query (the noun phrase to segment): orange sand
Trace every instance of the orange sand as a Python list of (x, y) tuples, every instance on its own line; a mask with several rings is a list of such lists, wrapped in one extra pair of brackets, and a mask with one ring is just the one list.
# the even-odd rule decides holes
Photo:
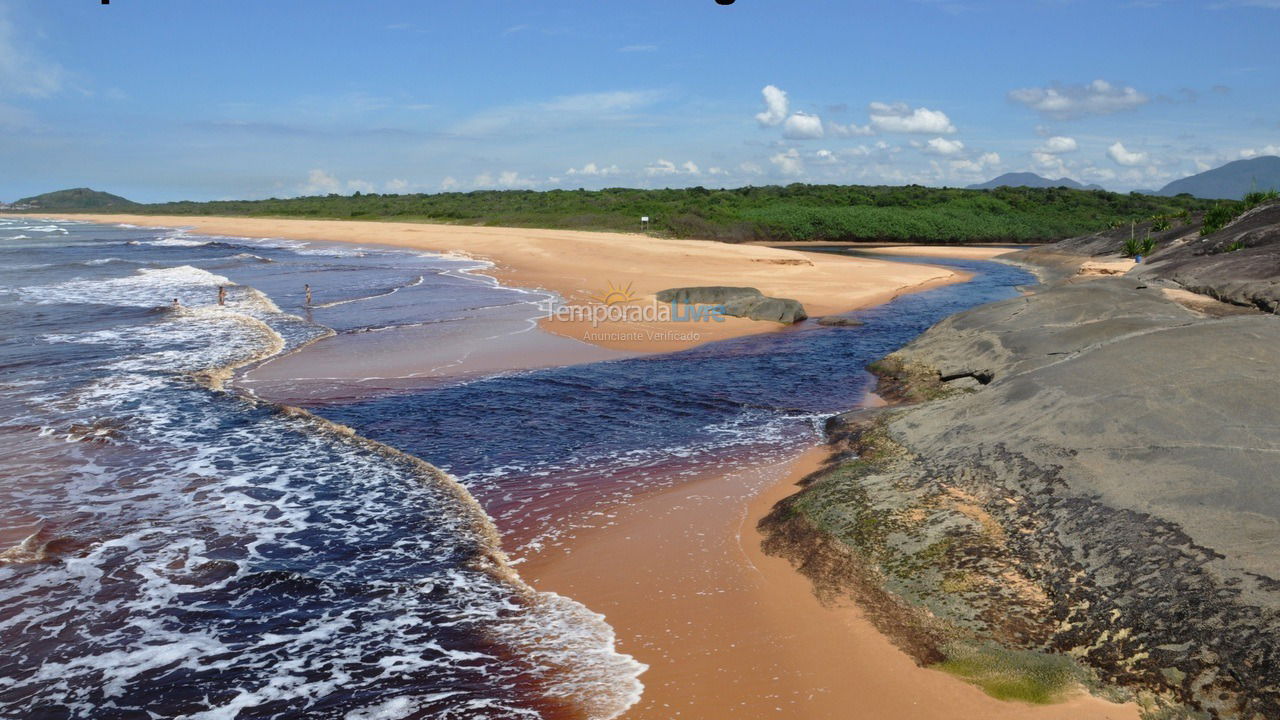
[[(637, 303), (648, 304), (661, 289), (699, 285), (754, 286), (767, 295), (798, 299), (812, 316), (841, 313), (886, 302), (902, 292), (965, 280), (966, 275), (944, 268), (760, 246), (658, 238), (634, 234), (389, 222), (104, 214), (52, 215), (52, 217), (145, 226), (188, 227), (199, 233), (387, 245), (439, 252), (456, 252), (495, 263), (488, 273), (509, 286), (551, 289), (573, 304), (591, 304), (614, 288), (630, 288)], [(605, 322), (595, 329), (582, 322), (543, 321), (543, 329), (604, 347), (631, 352), (665, 352), (683, 349), (709, 341), (784, 329), (780, 324), (727, 317), (724, 322)]]
[(550, 549), (521, 566), (521, 574), (537, 588), (565, 594), (604, 614), (618, 633), (619, 649), (649, 665), (642, 700), (622, 717), (628, 720), (754, 720), (762, 717), (795, 720), (1065, 720), (1138, 719), (1137, 706), (1111, 704), (1083, 693), (1057, 705), (1037, 706), (995, 700), (973, 686), (939, 671), (920, 668), (852, 607), (828, 608), (815, 599), (809, 581), (793, 570), (787, 561), (763, 555), (756, 523), (779, 500), (795, 491), (794, 482), (818, 466), (827, 449), (814, 448), (794, 462), (705, 479), (635, 500), (620, 510), (613, 525), (580, 533), (562, 549)]

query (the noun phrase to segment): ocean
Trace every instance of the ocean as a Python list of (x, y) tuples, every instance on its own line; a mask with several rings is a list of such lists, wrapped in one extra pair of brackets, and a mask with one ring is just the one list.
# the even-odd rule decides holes
[(825, 417), (858, 404), (872, 380), (863, 368), (952, 312), (1014, 295), (1035, 278), (1019, 268), (987, 261), (929, 261), (975, 272), (974, 281), (910, 295), (856, 314), (866, 325), (842, 329), (806, 323), (787, 331), (725, 341), (677, 353), (518, 371), (431, 374), (411, 383), (334, 378), (323, 393), (297, 392), (282, 380), (258, 387), (235, 380), (245, 370), (346, 342), (411, 344), (442, 367), (467, 364), (472, 341), (502, 344), (536, 331), (537, 305), (547, 294), (498, 286), (470, 259), (372, 247), (193, 235), (187, 231), (0, 217), (0, 472), (0, 642), (0, 716), (30, 718), (612, 718), (641, 694), (644, 665), (618, 650), (606, 619), (571, 599), (531, 588), (518, 577), (519, 563), (585, 526), (605, 524), (621, 502), (708, 472), (787, 457), (817, 440)]

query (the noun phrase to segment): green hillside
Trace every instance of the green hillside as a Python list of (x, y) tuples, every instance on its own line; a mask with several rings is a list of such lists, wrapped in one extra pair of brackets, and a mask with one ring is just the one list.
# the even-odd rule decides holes
[(77, 188), (56, 191), (17, 200), (13, 205), (26, 206), (32, 209), (57, 210), (92, 210), (136, 208), (138, 204), (125, 198), (113, 194), (86, 188)]

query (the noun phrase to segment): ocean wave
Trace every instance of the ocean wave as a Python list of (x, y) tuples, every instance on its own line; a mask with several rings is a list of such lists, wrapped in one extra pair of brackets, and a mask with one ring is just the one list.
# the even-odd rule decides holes
[[(47, 487), (29, 477), (0, 489), (0, 503), (41, 510), (49, 521), (0, 558), (0, 633), (8, 651), (0, 661), (0, 715), (37, 704), (74, 716), (156, 713), (196, 718), (279, 717), (313, 713), (352, 717), (535, 718), (547, 697), (579, 704), (590, 718), (613, 718), (640, 697), (642, 665), (616, 650), (613, 632), (603, 617), (568, 599), (525, 586), (504, 555), (493, 522), (455, 478), (414, 457), (313, 415), (220, 390), (230, 370), (303, 345), (329, 330), (285, 313), (260, 291), (187, 265), (140, 269), (127, 276), (20, 288), (23, 301), (40, 304), (91, 303), (162, 308), (140, 324), (42, 335), (39, 341), (101, 347), (93, 379), (73, 386), (32, 385), (27, 400), (33, 416), (44, 417), (41, 440), (74, 454), (74, 462), (50, 471)], [(76, 639), (50, 647), (46, 628), (73, 621)], [(52, 548), (72, 536), (80, 549), (69, 554)], [(216, 304), (217, 286), (228, 287), (227, 305)], [(18, 432), (13, 416), (0, 429)]]
[(217, 287), (233, 285), (228, 278), (188, 265), (163, 268), (139, 268), (134, 274), (122, 277), (97, 280), (73, 280), (53, 285), (20, 288), (18, 292), (24, 300), (41, 304), (68, 303), (103, 304), (133, 307), (156, 307), (169, 305), (175, 297), (184, 305), (193, 306), (217, 303)]
[(425, 276), (419, 275), (416, 279), (407, 283), (374, 294), (347, 299), (312, 305), (315, 308), (328, 308), (358, 302), (390, 296), (401, 290), (421, 285), (425, 281)]

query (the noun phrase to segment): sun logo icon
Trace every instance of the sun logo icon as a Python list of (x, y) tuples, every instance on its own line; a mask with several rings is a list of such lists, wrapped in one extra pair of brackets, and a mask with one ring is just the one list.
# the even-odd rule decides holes
[(625, 288), (610, 281), (608, 285), (608, 291), (601, 296), (596, 296), (592, 298), (607, 306), (632, 302), (639, 299), (633, 292), (632, 287), (632, 283), (628, 283)]

